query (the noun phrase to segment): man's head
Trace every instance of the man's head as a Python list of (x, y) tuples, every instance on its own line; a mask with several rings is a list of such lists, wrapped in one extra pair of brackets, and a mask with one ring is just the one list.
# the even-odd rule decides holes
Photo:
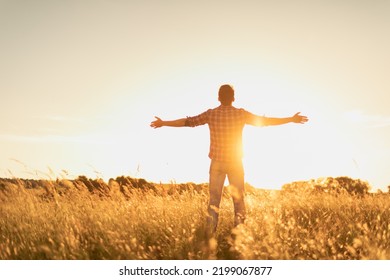
[(224, 85), (223, 85), (219, 88), (218, 99), (221, 103), (223, 105), (231, 105), (234, 100), (234, 90), (232, 86), (227, 84), (226, 84)]

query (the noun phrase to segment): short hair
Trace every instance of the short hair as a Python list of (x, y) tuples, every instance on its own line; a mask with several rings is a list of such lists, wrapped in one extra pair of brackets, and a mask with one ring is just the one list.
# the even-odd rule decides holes
[(234, 89), (231, 85), (227, 84), (223, 84), (219, 89), (218, 96), (219, 96), (219, 100), (222, 104), (223, 105), (231, 105), (231, 104), (234, 100)]

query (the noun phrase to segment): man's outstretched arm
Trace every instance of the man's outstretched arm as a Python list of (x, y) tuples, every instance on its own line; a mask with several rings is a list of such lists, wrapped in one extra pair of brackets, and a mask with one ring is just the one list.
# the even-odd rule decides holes
[(274, 118), (266, 117), (264, 123), (265, 121), (264, 125), (272, 126), (275, 125), (281, 125), (289, 123), (296, 123), (303, 124), (307, 122), (308, 120), (309, 119), (305, 116), (301, 116), (300, 113), (301, 112), (299, 112), (294, 115), (295, 116), (284, 118)]
[(185, 126), (186, 122), (186, 118), (178, 119), (177, 120), (165, 121), (161, 120), (159, 117), (155, 117), (156, 119), (155, 121), (151, 122), (150, 126), (154, 128), (159, 128), (164, 126), (177, 127), (181, 127)]

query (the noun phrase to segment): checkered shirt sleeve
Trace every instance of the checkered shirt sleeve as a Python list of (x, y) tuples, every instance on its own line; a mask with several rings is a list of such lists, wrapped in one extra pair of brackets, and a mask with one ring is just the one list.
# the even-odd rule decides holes
[(194, 127), (206, 124), (207, 122), (208, 124), (209, 116), (211, 109), (210, 109), (196, 116), (192, 117), (187, 117), (186, 121), (185, 126)]

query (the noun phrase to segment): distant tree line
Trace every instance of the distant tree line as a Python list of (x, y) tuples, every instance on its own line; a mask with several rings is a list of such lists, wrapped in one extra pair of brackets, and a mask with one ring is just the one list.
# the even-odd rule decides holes
[(138, 191), (155, 192), (156, 194), (163, 195), (179, 194), (185, 192), (204, 193), (207, 189), (207, 184), (197, 184), (193, 183), (179, 184), (174, 183), (168, 184), (158, 184), (149, 182), (141, 178), (134, 178), (126, 176), (121, 176), (114, 179), (112, 177), (107, 183), (102, 179), (92, 179), (85, 176), (80, 176), (75, 179), (71, 180), (66, 179), (48, 180), (18, 179), (20, 178), (0, 178), (0, 191), (6, 191), (11, 188), (15, 189), (22, 188), (27, 190), (32, 189), (43, 190), (46, 196), (51, 197), (67, 193), (74, 191), (79, 192), (87, 192), (101, 196), (110, 196), (118, 194), (122, 194), (126, 197), (131, 197), (131, 192)]
[[(116, 193), (120, 193), (126, 197), (130, 197), (133, 191), (151, 191), (161, 195), (179, 194), (185, 192), (189, 192), (207, 194), (208, 190), (208, 184), (183, 183), (177, 184), (173, 182), (169, 184), (155, 183), (148, 182), (144, 179), (121, 176), (115, 179), (111, 178), (107, 183), (102, 179), (91, 179), (84, 176), (80, 176), (72, 180), (64, 179), (48, 180), (16, 179), (0, 178), (0, 191), (4, 191), (11, 186), (27, 189), (43, 189), (49, 196), (54, 194), (59, 195), (72, 191), (85, 191), (102, 196), (110, 196)], [(329, 177), (314, 179), (306, 181), (298, 181), (286, 184), (282, 186), (282, 192), (302, 194), (319, 194), (323, 193), (327, 194), (336, 195), (346, 194), (356, 196), (363, 196), (368, 194), (371, 188), (368, 182), (344, 176), (342, 177)], [(246, 183), (245, 188), (247, 193), (253, 193), (263, 191)], [(228, 186), (224, 191), (225, 195), (230, 195)], [(390, 194), (390, 185), (388, 188)]]
[(349, 177), (344, 176), (340, 177), (330, 177), (314, 179), (307, 181), (299, 181), (286, 184), (282, 186), (282, 191), (288, 192), (309, 193), (326, 193), (336, 195), (343, 194), (347, 194), (357, 196), (363, 196), (369, 193), (371, 187), (368, 182), (357, 179), (353, 179)]

